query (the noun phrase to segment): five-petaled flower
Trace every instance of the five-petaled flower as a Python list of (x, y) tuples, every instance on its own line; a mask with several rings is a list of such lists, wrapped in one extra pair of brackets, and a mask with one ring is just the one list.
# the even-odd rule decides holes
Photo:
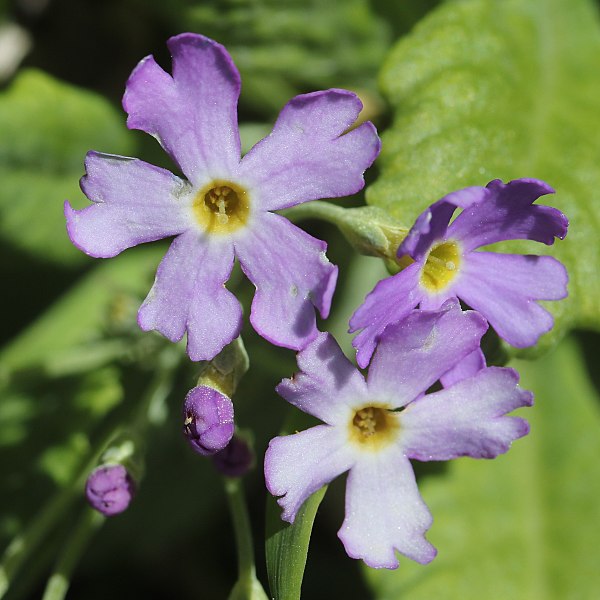
[(363, 559), (369, 566), (393, 568), (398, 566), (395, 550), (418, 562), (428, 563), (437, 552), (424, 536), (433, 521), (418, 491), (409, 458), (423, 461), (452, 459), (462, 456), (492, 458), (507, 451), (512, 441), (528, 433), (527, 421), (505, 414), (517, 408), (532, 405), (533, 394), (518, 387), (518, 374), (509, 368), (487, 367), (436, 392), (425, 395), (426, 390), (445, 373), (477, 349), (488, 324), (476, 311), (462, 312), (456, 300), (450, 300), (439, 311), (414, 311), (400, 323), (387, 328), (381, 337), (366, 379), (345, 357), (331, 335), (323, 334), (298, 355), (300, 374), (279, 384), (277, 390), (287, 401), (325, 422), (308, 430), (272, 440), (265, 456), (265, 473), (267, 486), (283, 508), (282, 519), (292, 522), (304, 501), (314, 492), (348, 470), (345, 519), (338, 534), (350, 557)]
[(154, 135), (187, 179), (137, 159), (90, 152), (86, 160), (86, 174), (81, 183), (83, 191), (94, 204), (79, 211), (65, 203), (68, 233), (74, 244), (93, 257), (111, 257), (134, 245), (177, 235), (159, 267), (153, 287), (139, 311), (138, 322), (143, 330), (157, 330), (173, 341), (179, 341), (187, 331), (188, 354), (192, 360), (209, 360), (240, 333), (242, 318), (240, 303), (224, 285), (230, 276), (235, 256), (256, 288), (250, 319), (255, 329), (272, 343), (299, 350), (316, 337), (315, 307), (327, 317), (338, 271), (325, 257), (326, 244), (306, 234), (274, 211), (319, 198), (344, 196), (359, 191), (364, 185), (363, 174), (379, 153), (380, 143), (373, 125), (367, 122), (350, 131), (362, 106), (355, 93), (334, 89), (297, 96), (284, 107), (271, 133), (242, 158), (236, 108), (240, 89), (240, 75), (224, 47), (204, 36), (187, 33), (171, 38), (167, 44), (173, 57), (173, 76), (168, 74), (149, 56), (140, 62), (129, 79), (123, 101), (130, 127)]
[[(421, 214), (398, 250), (398, 258), (406, 257), (415, 261), (395, 275), (379, 282), (350, 319), (351, 332), (362, 330), (354, 339), (358, 364), (365, 368), (373, 354), (377, 341), (387, 326), (401, 320), (417, 306), (423, 309), (437, 309), (449, 298), (459, 298), (486, 318), (500, 336), (514, 346), (520, 348), (535, 345), (539, 336), (553, 328), (553, 319), (550, 313), (538, 304), (537, 300), (558, 300), (566, 297), (568, 276), (565, 267), (553, 257), (545, 256), (501, 254), (474, 250), (482, 246), (505, 240), (528, 239), (551, 245), (556, 237), (563, 239), (567, 233), (568, 221), (560, 211), (551, 207), (532, 204), (539, 196), (554, 192), (546, 183), (533, 179), (520, 179), (504, 184), (497, 179), (484, 187), (471, 187), (447, 195)], [(453, 222), (448, 224), (457, 206), (463, 209)]]

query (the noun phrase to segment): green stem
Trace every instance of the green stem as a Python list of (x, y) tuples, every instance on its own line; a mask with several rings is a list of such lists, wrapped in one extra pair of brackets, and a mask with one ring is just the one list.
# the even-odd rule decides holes
[[(23, 533), (16, 536), (6, 549), (0, 563), (0, 600), (4, 596), (20, 567), (32, 554), (72, 503), (79, 497), (89, 474), (96, 466), (101, 455), (124, 428), (121, 423), (113, 427), (101, 439), (69, 485), (59, 491), (30, 524)], [(177, 366), (179, 353), (171, 349), (164, 351), (160, 359), (160, 366), (136, 410), (132, 426), (143, 432), (149, 422), (154, 423), (160, 421), (163, 411), (161, 407), (170, 389), (172, 379)]]
[(79, 494), (89, 473), (95, 466), (102, 451), (115, 433), (111, 431), (111, 433), (103, 438), (102, 443), (97, 446), (89, 459), (85, 462), (72, 483), (61, 490), (53, 498), (28, 526), (24, 533), (16, 536), (5, 550), (0, 567), (0, 599), (4, 596), (17, 572), (26, 559), (30, 556)]
[(255, 577), (255, 570), (253, 544), (250, 521), (246, 504), (241, 480), (239, 478), (229, 479), (225, 479), (225, 489), (233, 522), (237, 548), (238, 558), (238, 576), (240, 580), (247, 580)]
[(53, 573), (48, 581), (42, 600), (63, 600), (68, 590), (72, 574), (90, 539), (95, 532), (103, 523), (105, 519), (101, 514), (89, 508), (86, 508), (76, 528), (69, 538), (57, 562)]
[(314, 201), (304, 203), (282, 211), (280, 213), (293, 222), (311, 218), (323, 220), (338, 226), (344, 221), (344, 216), (347, 209), (331, 203), (322, 201)]
[(229, 596), (229, 600), (269, 600), (256, 576), (254, 559), (253, 542), (250, 522), (241, 479), (237, 478), (226, 478), (224, 485), (233, 522), (238, 556), (238, 580)]

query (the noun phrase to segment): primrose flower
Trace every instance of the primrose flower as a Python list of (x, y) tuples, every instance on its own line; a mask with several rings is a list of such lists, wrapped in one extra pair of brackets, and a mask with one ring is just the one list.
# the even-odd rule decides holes
[[(435, 203), (420, 215), (398, 250), (398, 258), (406, 257), (415, 261), (395, 275), (379, 282), (350, 319), (350, 332), (360, 331), (352, 343), (357, 350), (357, 362), (362, 367), (366, 366), (385, 327), (402, 319), (418, 306), (422, 309), (438, 309), (446, 300), (457, 297), (484, 316), (500, 336), (513, 346), (520, 348), (534, 345), (540, 336), (552, 328), (553, 319), (550, 313), (538, 304), (537, 300), (558, 300), (566, 297), (568, 277), (565, 267), (553, 257), (543, 256), (503, 254), (473, 250), (503, 240), (528, 239), (551, 245), (556, 237), (563, 239), (567, 234), (568, 221), (560, 211), (551, 207), (532, 204), (539, 196), (553, 192), (552, 188), (542, 181), (531, 179), (520, 179), (504, 184), (499, 180), (492, 181), (485, 187), (470, 187), (450, 194)], [(463, 209), (453, 222), (449, 222), (457, 206)]]
[(173, 76), (167, 74), (150, 55), (137, 64), (127, 84), (123, 104), (128, 116), (127, 126), (154, 135), (187, 179), (137, 159), (89, 152), (81, 188), (94, 204), (78, 211), (65, 202), (68, 233), (74, 245), (93, 257), (111, 257), (134, 245), (176, 235), (158, 270), (154, 284), (137, 317), (142, 330), (157, 330), (172, 341), (179, 341), (187, 331), (188, 354), (192, 360), (209, 360), (240, 333), (242, 317), (241, 305), (225, 286), (237, 257), (245, 274), (256, 287), (250, 319), (258, 333), (274, 344), (299, 350), (316, 336), (315, 309), (327, 317), (338, 271), (325, 257), (326, 244), (308, 235), (274, 211), (314, 199), (344, 196), (359, 191), (364, 185), (363, 174), (377, 156), (380, 145), (374, 126), (367, 122), (350, 131), (363, 105), (354, 93), (333, 89), (297, 96), (284, 107), (270, 135), (261, 140), (242, 159), (236, 108), (240, 90), (240, 76), (224, 46), (200, 35), (188, 33), (172, 37), (167, 43), (173, 59)]
[(450, 301), (437, 311), (414, 311), (403, 321), (387, 328), (382, 336), (371, 364), (367, 380), (345, 357), (331, 335), (322, 334), (297, 356), (301, 373), (279, 384), (277, 390), (287, 401), (324, 422), (305, 431), (271, 440), (265, 459), (266, 485), (283, 509), (282, 518), (292, 523), (300, 507), (309, 496), (336, 477), (347, 471), (345, 519), (338, 534), (349, 556), (364, 560), (369, 566), (394, 568), (398, 566), (395, 550), (420, 563), (427, 563), (435, 557), (436, 550), (424, 537), (433, 520), (420, 495), (409, 459), (441, 461), (459, 457), (492, 458), (507, 451), (512, 441), (528, 433), (527, 421), (506, 414), (515, 408), (532, 405), (532, 394), (517, 387), (518, 375), (512, 368), (484, 367), (472, 376), (461, 379), (435, 393), (425, 394), (427, 389), (461, 360), (475, 351), (488, 324), (476, 311), (462, 312), (456, 301)]

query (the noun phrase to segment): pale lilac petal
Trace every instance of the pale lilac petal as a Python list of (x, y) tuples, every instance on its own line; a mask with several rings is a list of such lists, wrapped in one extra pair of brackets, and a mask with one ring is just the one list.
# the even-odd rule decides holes
[(419, 493), (410, 461), (394, 445), (388, 452), (372, 453), (365, 452), (351, 469), (347, 479), (345, 519), (338, 534), (349, 556), (362, 560), (371, 567), (395, 569), (398, 565), (395, 550), (422, 564), (430, 562), (436, 556), (436, 549), (425, 539), (425, 534), (432, 524), (432, 517)]
[(331, 264), (325, 255), (326, 243), (312, 237), (279, 215), (264, 212), (255, 227), (235, 241), (235, 251), (244, 272), (256, 288), (250, 316), (250, 320), (255, 330), (273, 344), (298, 350), (302, 349), (317, 336), (315, 307), (325, 319), (328, 315), (337, 277), (337, 267)]
[(518, 374), (513, 369), (490, 367), (482, 370), (471, 378), (463, 380), (452, 387), (424, 396), (407, 406), (400, 416), (402, 436), (401, 443), (408, 457), (424, 461), (435, 460), (447, 460), (463, 456), (478, 458), (492, 458), (507, 451), (514, 440), (527, 434), (529, 429), (527, 422), (519, 417), (504, 416), (516, 408), (533, 405), (533, 394), (518, 387)]
[(271, 440), (265, 456), (265, 482), (270, 493), (278, 498), (278, 503), (283, 509), (281, 517), (284, 521), (293, 522), (299, 509), (309, 496), (350, 468), (355, 463), (353, 453), (349, 451), (346, 436), (340, 433), (334, 428), (327, 425), (319, 425), (308, 430), (283, 437), (277, 437)]
[(553, 244), (556, 237), (563, 239), (566, 235), (569, 221), (559, 210), (548, 206), (531, 204), (540, 196), (555, 192), (546, 182), (533, 179), (521, 179), (504, 184), (498, 180), (490, 182), (487, 187), (489, 194), (484, 202), (474, 204), (463, 211), (448, 228), (448, 238), (458, 239), (466, 251), (485, 245), (501, 241), (515, 239), (530, 239), (549, 245)]
[(480, 347), (460, 360), (455, 367), (443, 375), (440, 379), (443, 386), (447, 388), (461, 381), (474, 375), (482, 369), (486, 367), (486, 359)]
[(424, 392), (444, 374), (451, 369), (460, 361), (478, 348), (480, 340), (487, 328), (485, 318), (473, 311), (462, 312), (458, 302), (449, 301), (442, 310), (433, 312), (416, 310), (399, 323), (388, 327), (382, 335), (368, 373), (368, 387), (373, 396), (388, 400), (394, 409), (406, 405)]
[(456, 300), (456, 295), (451, 284), (446, 289), (436, 294), (433, 294), (422, 286), (423, 296), (419, 304), (419, 309), (423, 310), (432, 311), (439, 310), (447, 301)]
[(363, 329), (354, 339), (352, 344), (357, 350), (357, 362), (361, 368), (365, 368), (370, 360), (380, 336), (388, 325), (400, 321), (416, 307), (424, 297), (424, 293), (418, 284), (420, 275), (421, 264), (415, 263), (393, 276), (379, 281), (375, 287), (366, 297), (364, 302), (355, 312), (350, 319), (349, 324), (351, 333)]
[(276, 388), (277, 392), (286, 400), (303, 411), (314, 416), (331, 425), (338, 423), (344, 414), (362, 398), (367, 398), (367, 387), (363, 377), (356, 368), (346, 357), (333, 337), (326, 333), (319, 333), (316, 339), (297, 355), (297, 359), (300, 372), (295, 374), (292, 378), (283, 380)]
[(74, 245), (91, 256), (102, 258), (112, 257), (129, 247), (181, 233), (189, 227), (189, 212), (184, 201), (187, 191), (186, 183), (168, 171), (133, 158), (90, 152), (86, 158), (86, 174), (81, 181), (81, 186), (85, 194), (94, 204), (81, 210), (74, 210), (69, 203), (65, 202), (65, 213), (68, 233)]
[(566, 270), (562, 264), (552, 257), (509, 255), (484, 252), (472, 252), (466, 258), (461, 268), (461, 275), (455, 286), (455, 293), (470, 306), (482, 313), (500, 336), (515, 347), (527, 347), (535, 344), (540, 336), (551, 329), (553, 325), (553, 319), (549, 312), (536, 303), (535, 300), (556, 300), (566, 297), (568, 277)]
[(211, 178), (226, 178), (237, 169), (240, 158), (240, 143), (237, 122), (237, 104), (240, 88), (239, 74), (225, 48), (212, 40), (198, 34), (186, 33), (168, 39), (168, 46), (173, 58), (173, 78), (157, 64), (151, 55), (140, 62), (130, 77), (123, 100), (124, 107), (129, 116), (127, 123), (130, 128), (142, 130), (156, 137), (191, 182), (197, 187), (204, 184)]
[(271, 134), (255, 145), (243, 159), (240, 169), (241, 176), (256, 190), (261, 209), (268, 210), (277, 210), (310, 200), (344, 196), (358, 192), (364, 185), (363, 173), (372, 163), (380, 151), (380, 142), (375, 129), (371, 123), (365, 123), (350, 132), (344, 134), (354, 123), (362, 107), (361, 102), (354, 93), (344, 90), (331, 89), (298, 96), (290, 101), (282, 110)]
[(408, 255), (418, 261), (425, 257), (434, 242), (445, 237), (449, 222), (456, 208), (460, 207), (465, 208), (482, 201), (489, 195), (489, 191), (482, 187), (474, 186), (450, 193), (426, 209), (418, 218), (399, 248), (397, 253), (398, 257)]
[(226, 345), (239, 335), (242, 321), (241, 307), (233, 294), (224, 287), (232, 269), (234, 258), (231, 242), (210, 243), (193, 229), (175, 239), (158, 268), (154, 284), (138, 313), (138, 323), (143, 330), (157, 330), (173, 342), (180, 340), (187, 330), (187, 352), (192, 361), (210, 360)]

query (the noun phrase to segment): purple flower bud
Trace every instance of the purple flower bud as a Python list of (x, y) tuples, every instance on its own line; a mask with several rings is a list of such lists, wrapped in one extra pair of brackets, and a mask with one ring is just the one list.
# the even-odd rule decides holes
[(106, 516), (113, 516), (126, 510), (135, 492), (135, 483), (125, 467), (120, 464), (100, 465), (91, 472), (87, 479), (85, 491), (87, 499), (91, 506)]
[(231, 439), (234, 431), (234, 409), (230, 398), (211, 387), (199, 386), (189, 391), (186, 397), (183, 410), (184, 424), (183, 432), (191, 446), (195, 451), (203, 455), (211, 455), (225, 448)]
[(235, 436), (225, 448), (212, 456), (213, 463), (217, 469), (224, 475), (230, 477), (241, 477), (251, 468), (254, 461), (254, 454), (248, 443), (242, 437)]

